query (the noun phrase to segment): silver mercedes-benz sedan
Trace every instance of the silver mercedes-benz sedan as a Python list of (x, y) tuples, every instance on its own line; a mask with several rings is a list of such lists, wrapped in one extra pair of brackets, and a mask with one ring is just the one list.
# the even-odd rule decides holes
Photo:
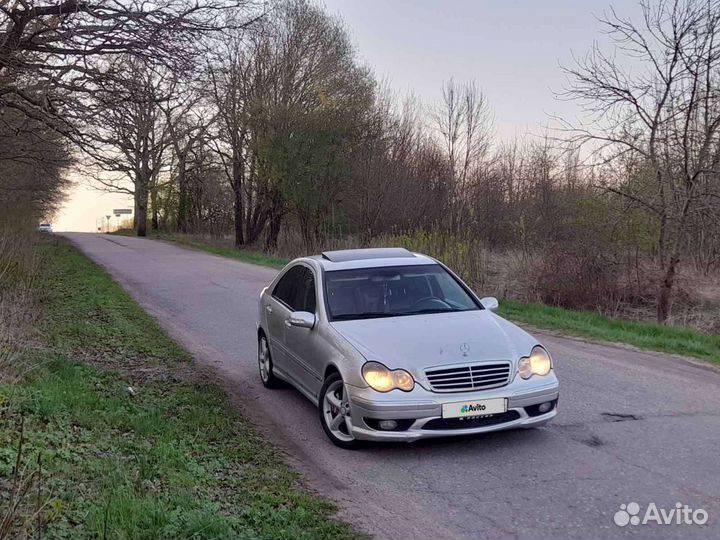
[(333, 444), (350, 449), (363, 440), (388, 441), (413, 441), (421, 438), (471, 434), (505, 429), (537, 427), (556, 416), (559, 387), (549, 352), (532, 336), (494, 313), (499, 304), (494, 297), (480, 299), (451, 270), (433, 258), (398, 248), (328, 251), (318, 256), (298, 258), (287, 265), (259, 296), (258, 357), (261, 381), (269, 389), (287, 381), (318, 406), (321, 425)]

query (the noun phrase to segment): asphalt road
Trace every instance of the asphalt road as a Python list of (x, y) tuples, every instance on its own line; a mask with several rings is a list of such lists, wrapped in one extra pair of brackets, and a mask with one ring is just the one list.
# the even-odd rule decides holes
[[(307, 483), (340, 505), (340, 516), (378, 538), (608, 538), (613, 537), (720, 538), (720, 371), (697, 362), (661, 354), (640, 352), (620, 346), (602, 345), (537, 332), (553, 354), (561, 387), (560, 414), (548, 427), (404, 445), (375, 445), (354, 453), (335, 448), (325, 437), (313, 406), (295, 390), (263, 390), (258, 378), (256, 363), (256, 302), (260, 289), (272, 279), (275, 270), (226, 259), (153, 240), (75, 233), (65, 235), (93, 259), (105, 267), (171, 334), (217, 374), (236, 403), (304, 474)], [(642, 516), (650, 503), (670, 511), (678, 501), (710, 514), (706, 525), (615, 525), (613, 517), (621, 505), (639, 502)]]

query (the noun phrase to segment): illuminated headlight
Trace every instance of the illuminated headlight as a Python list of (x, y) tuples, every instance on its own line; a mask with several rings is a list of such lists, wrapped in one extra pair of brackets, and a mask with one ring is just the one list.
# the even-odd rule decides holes
[(399, 369), (391, 370), (382, 364), (377, 362), (367, 362), (362, 369), (362, 374), (364, 379), (370, 387), (379, 392), (388, 392), (394, 389), (399, 389), (405, 391), (411, 391), (414, 387), (414, 380), (411, 374), (405, 370)]
[(538, 345), (532, 349), (530, 356), (521, 358), (518, 365), (518, 373), (523, 379), (527, 379), (534, 375), (544, 376), (548, 374), (552, 368), (552, 361), (548, 352), (542, 347)]

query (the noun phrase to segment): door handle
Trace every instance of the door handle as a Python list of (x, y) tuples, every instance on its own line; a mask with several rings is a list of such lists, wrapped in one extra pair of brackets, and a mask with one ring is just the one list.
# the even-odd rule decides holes
[(284, 322), (287, 327), (290, 328), (292, 327), (289, 316)]
[(266, 306), (266, 310), (268, 313), (272, 313), (273, 310), (271, 306), (269, 305)]

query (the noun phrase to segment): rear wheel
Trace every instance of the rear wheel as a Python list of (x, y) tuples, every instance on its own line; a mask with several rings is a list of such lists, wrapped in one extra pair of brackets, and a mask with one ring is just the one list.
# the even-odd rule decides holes
[(351, 428), (349, 400), (340, 373), (331, 373), (324, 382), (320, 395), (319, 413), (322, 426), (326, 434), (333, 443), (341, 448), (350, 449), (357, 448), (359, 444), (352, 433)]
[(273, 364), (267, 339), (265, 335), (261, 334), (258, 340), (258, 363), (261, 381), (266, 388), (277, 388), (281, 386), (281, 382), (273, 373)]

